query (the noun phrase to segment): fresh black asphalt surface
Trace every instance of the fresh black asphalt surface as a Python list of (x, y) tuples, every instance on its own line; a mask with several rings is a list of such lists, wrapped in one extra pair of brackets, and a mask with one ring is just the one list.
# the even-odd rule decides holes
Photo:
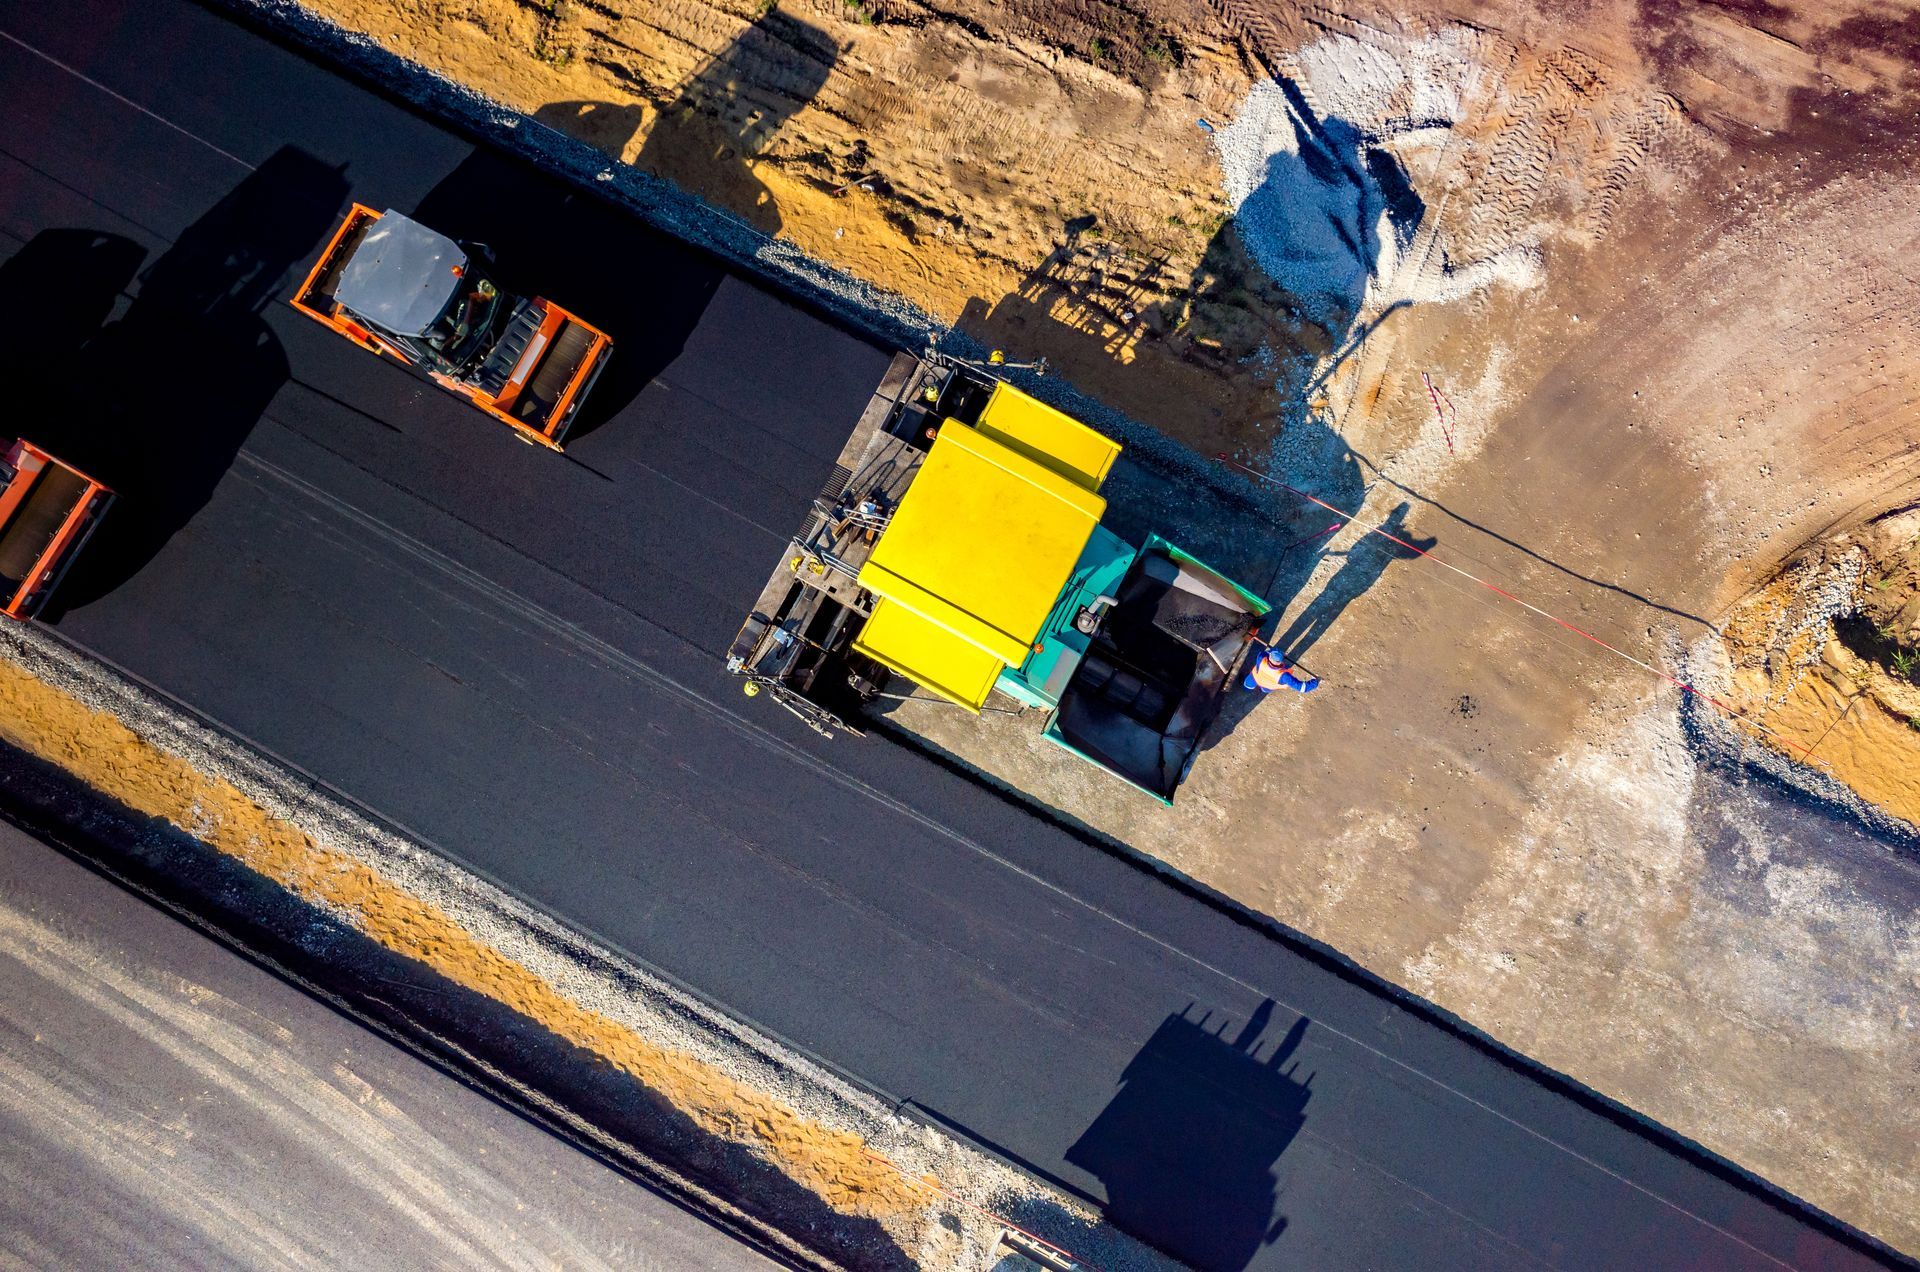
[[(884, 737), (823, 743), (721, 674), (721, 654), (887, 361), (886, 351), (605, 208), (185, 0), (51, 5), (0, 2), (0, 353), (18, 427), (123, 489), (124, 500), (68, 585), (57, 629), (320, 777), (469, 865), (845, 1070), (1107, 1205), (1117, 1221), (1208, 1267), (1807, 1267), (1871, 1262), (1864, 1248), (1727, 1171), (1547, 1084), (1382, 993)], [(492, 246), (506, 282), (548, 294), (611, 331), (616, 358), (564, 458), (519, 444), (504, 427), (325, 330), (283, 304), (349, 199), (413, 211), (438, 229)]]

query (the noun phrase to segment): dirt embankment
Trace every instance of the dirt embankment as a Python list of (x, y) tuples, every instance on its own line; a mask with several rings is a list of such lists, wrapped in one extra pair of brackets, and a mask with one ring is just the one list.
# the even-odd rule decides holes
[[(1046, 355), (1083, 389), (1203, 451), (1231, 450), (1404, 535), (1665, 667), (1805, 544), (1911, 504), (1920, 469), (1920, 179), (1915, 178), (1920, 19), (1876, 3), (1370, 3), (1299, 6), (1259, 0), (734, 2), (602, 0), (310, 0), (316, 10), (650, 171), (1026, 357)], [(1294, 550), (1269, 591), (1323, 690), (1300, 703), (1238, 712), (1169, 813), (1135, 807), (1089, 770), (1059, 762), (1017, 721), (956, 720), (909, 704), (898, 717), (979, 768), (1412, 986), (1494, 1034), (1896, 1244), (1920, 1249), (1920, 1159), (1909, 1135), (1919, 981), (1907, 882), (1886, 853), (1790, 861), (1773, 827), (1721, 827), (1661, 683), (1474, 589), (1361, 548), (1351, 530)], [(1302, 541), (1326, 524), (1304, 516), (1272, 534)]]
[(1765, 729), (1760, 739), (1791, 759), (1822, 767), (1864, 799), (1915, 827), (1920, 827), (1920, 513), (1907, 512), (1816, 541), (1793, 558), (1779, 576), (1741, 603), (1726, 626), (1726, 644), (1734, 675), (1734, 701)]

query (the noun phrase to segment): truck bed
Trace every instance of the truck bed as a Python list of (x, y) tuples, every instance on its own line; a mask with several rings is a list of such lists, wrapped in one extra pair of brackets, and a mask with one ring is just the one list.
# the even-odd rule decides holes
[(16, 512), (0, 530), (0, 577), (9, 596), (28, 581), (68, 518), (88, 491), (90, 483), (76, 473), (61, 467), (49, 466), (41, 472)]
[[(577, 407), (591, 389), (610, 347), (603, 342), (599, 331), (568, 317), (563, 322), (522, 390), (512, 402), (512, 415), (519, 421), (546, 434), (555, 443), (561, 442)], [(565, 407), (566, 416), (555, 420), (555, 412), (577, 380), (579, 384)], [(588, 358), (594, 359), (594, 366), (587, 367)]]

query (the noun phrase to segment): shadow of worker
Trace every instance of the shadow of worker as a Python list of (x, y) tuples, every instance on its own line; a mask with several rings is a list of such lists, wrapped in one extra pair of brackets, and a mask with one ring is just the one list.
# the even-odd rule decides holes
[(115, 489), (120, 497), (49, 607), (49, 617), (97, 599), (135, 575), (205, 505), (289, 372), (285, 355), (263, 314), (277, 300), (294, 266), (319, 246), (350, 190), (341, 171), (298, 149), (284, 148), (269, 158), (194, 223), (146, 270), (126, 311), (75, 351), (70, 363), (72, 397), (47, 447)]
[[(1330, 509), (1359, 509), (1368, 491), (1359, 459), (1343, 438), (1319, 413), (1308, 413), (1286, 423), (1283, 438), (1286, 463), (1280, 474), (1288, 484), (1325, 502), (1330, 508), (1291, 495), (1288, 515), (1273, 527), (1272, 579), (1262, 595), (1275, 607), (1265, 622), (1275, 624), (1313, 578), (1348, 519)], [(1266, 648), (1256, 644), (1230, 675), (1221, 708), (1202, 739), (1202, 754), (1225, 742), (1270, 696), (1244, 687), (1245, 676)], [(1297, 695), (1282, 691), (1281, 699), (1290, 701)], [(1287, 649), (1275, 640), (1273, 648)]]
[(755, 172), (756, 161), (781, 128), (820, 92), (838, 58), (834, 39), (818, 28), (775, 10), (758, 18), (721, 51), (696, 68), (663, 108), (635, 163), (647, 171), (696, 188), (711, 201), (738, 214), (756, 228), (770, 235), (779, 232), (783, 221), (776, 199)]
[(1271, 643), (1291, 661), (1298, 661), (1338, 621), (1346, 607), (1380, 581), (1391, 562), (1414, 557), (1433, 548), (1438, 538), (1413, 539), (1404, 522), (1412, 506), (1403, 500), (1378, 528), (1378, 532), (1364, 534), (1347, 549), (1343, 563), (1312, 602), (1298, 614), (1286, 630)]
[(1106, 1217), (1119, 1228), (1202, 1272), (1239, 1272), (1284, 1231), (1286, 1220), (1275, 1215), (1279, 1195), (1272, 1168), (1304, 1125), (1312, 1075), (1300, 1079), (1292, 1059), (1310, 1023), (1298, 1017), (1264, 1060), (1258, 1055), (1275, 1007), (1271, 1000), (1262, 1003), (1230, 1042), (1224, 1018), (1209, 1033), (1206, 1015), (1194, 1020), (1192, 1008), (1167, 1018), (1122, 1072), (1119, 1092), (1066, 1154), (1066, 1160), (1098, 1177), (1107, 1193)]

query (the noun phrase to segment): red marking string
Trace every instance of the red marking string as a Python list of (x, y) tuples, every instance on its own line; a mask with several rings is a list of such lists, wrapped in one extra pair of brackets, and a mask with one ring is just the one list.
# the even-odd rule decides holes
[[(1367, 533), (1381, 536), (1399, 547), (1446, 569), (1508, 600), (1637, 666), (1729, 716), (1764, 732), (1807, 757), (1811, 757), (1812, 749), (1785, 737), (1727, 704), (1593, 634), (1523, 599), (1516, 595), (1376, 526), (1364, 527)], [(1267, 484), (1277, 487), (1351, 521), (1354, 517), (1321, 499), (1221, 453), (1217, 457), (1219, 461)]]
[(1322, 538), (1335, 532), (1349, 522), (1343, 521), (1337, 521), (1325, 529), (1308, 536), (1288, 545), (1283, 551), (1290, 551), (1298, 547)]

